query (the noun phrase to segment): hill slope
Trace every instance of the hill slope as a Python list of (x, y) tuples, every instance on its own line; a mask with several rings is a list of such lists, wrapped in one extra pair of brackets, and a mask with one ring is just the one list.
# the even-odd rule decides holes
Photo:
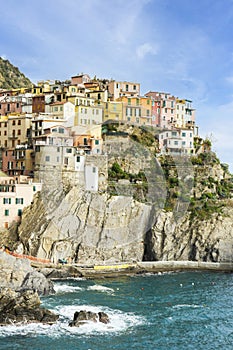
[(4, 60), (4, 59), (0, 57), (0, 89), (10, 89), (24, 87), (31, 87), (32, 83), (24, 74), (20, 72), (18, 68), (12, 65), (8, 60)]

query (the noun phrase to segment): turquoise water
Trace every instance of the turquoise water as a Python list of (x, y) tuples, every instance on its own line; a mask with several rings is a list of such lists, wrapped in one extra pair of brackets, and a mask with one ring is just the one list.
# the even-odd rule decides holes
[[(56, 281), (56, 295), (43, 298), (43, 305), (60, 315), (60, 321), (54, 326), (29, 325), (0, 327), (0, 349), (41, 350), (47, 349), (62, 350), (80, 349), (91, 350), (120, 349), (175, 350), (190, 349), (201, 350), (220, 349), (233, 350), (233, 274), (189, 272), (190, 273), (179, 273), (125, 277), (113, 279), (80, 280), (71, 279), (64, 281)], [(68, 323), (73, 317), (74, 312), (82, 309), (107, 312), (111, 321), (109, 325), (99, 324), (89, 324), (77, 328), (69, 327)]]

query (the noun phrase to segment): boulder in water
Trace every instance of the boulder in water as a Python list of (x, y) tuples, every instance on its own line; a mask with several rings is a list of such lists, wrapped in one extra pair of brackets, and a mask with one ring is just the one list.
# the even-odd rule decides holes
[(109, 318), (107, 314), (103, 312), (99, 312), (97, 313), (90, 311), (83, 310), (75, 312), (74, 316), (73, 321), (69, 323), (69, 326), (74, 327), (78, 327), (90, 321), (95, 322), (93, 323), (101, 322), (106, 324), (110, 322)]
[(39, 298), (38, 293), (31, 290), (19, 291), (17, 292), (9, 288), (0, 288), (0, 325), (5, 325), (15, 323), (30, 323), (34, 322), (38, 323), (51, 324), (55, 323), (59, 317), (59, 316), (46, 309), (40, 307), (41, 302)]

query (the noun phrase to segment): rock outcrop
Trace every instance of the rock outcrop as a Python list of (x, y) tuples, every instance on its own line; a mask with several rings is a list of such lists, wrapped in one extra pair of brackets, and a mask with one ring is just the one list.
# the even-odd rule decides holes
[(0, 250), (0, 286), (3, 287), (10, 288), (13, 290), (21, 291), (22, 290), (32, 290), (36, 291), (41, 295), (55, 293), (52, 282), (46, 278), (43, 274), (38, 272), (32, 268), (29, 261), (25, 259), (19, 259), (12, 256)]
[(50, 311), (40, 307), (41, 302), (40, 301), (38, 294), (30, 290), (16, 292), (9, 288), (0, 288), (0, 326), (9, 324), (28, 323), (36, 322), (47, 324), (52, 324), (56, 322), (59, 316), (55, 314)]
[(99, 312), (97, 313), (90, 311), (83, 310), (75, 312), (73, 320), (69, 324), (69, 326), (74, 327), (78, 327), (90, 321), (95, 323), (100, 322), (106, 324), (107, 324), (111, 321), (110, 320), (107, 314), (103, 312)]
[[(117, 139), (116, 145), (110, 144), (110, 148), (115, 150), (109, 156), (109, 181), (107, 189), (95, 193), (86, 191), (73, 181), (74, 174), (69, 175), (68, 171), (56, 173), (56, 183), (52, 171), (42, 172), (45, 180), (43, 190), (35, 196), (33, 204), (24, 210), (21, 223), (16, 234), (11, 236), (11, 243), (17, 236), (17, 240), (12, 248), (18, 252), (57, 262), (64, 259), (86, 265), (123, 262), (167, 260), (182, 260), (216, 262), (231, 262), (233, 258), (233, 200), (233, 179), (226, 166), (219, 161), (214, 153), (210, 151), (197, 154), (191, 157), (175, 157), (163, 155), (157, 158), (149, 152), (151, 144), (155, 152), (154, 135), (150, 136), (152, 141), (147, 144), (148, 138), (145, 130), (145, 135), (138, 134), (134, 135), (142, 147), (126, 148), (127, 142), (121, 142)], [(120, 146), (124, 150), (119, 154)]]
[[(205, 219), (197, 216), (193, 217), (190, 211), (185, 212), (183, 216), (177, 220), (174, 216), (173, 212), (157, 209), (147, 204), (135, 201), (132, 197), (114, 196), (110, 197), (106, 194), (94, 194), (82, 192), (73, 187), (68, 194), (52, 212), (46, 214), (46, 206), (41, 198), (37, 198), (34, 205), (25, 211), (22, 223), (19, 229), (20, 245), (26, 254), (30, 254), (56, 262), (60, 259), (70, 257), (73, 261), (81, 264), (108, 263), (127, 261), (158, 260), (190, 260), (220, 262), (231, 261), (233, 254), (233, 237), (232, 224), (233, 210), (231, 202), (225, 206), (222, 212), (212, 212)], [(27, 225), (33, 219), (35, 225)], [(43, 209), (40, 212), (34, 209), (39, 207)]]

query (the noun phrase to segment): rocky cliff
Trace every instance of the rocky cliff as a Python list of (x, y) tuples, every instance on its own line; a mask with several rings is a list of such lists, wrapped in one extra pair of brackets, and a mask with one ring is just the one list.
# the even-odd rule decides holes
[[(128, 156), (125, 150), (123, 156), (111, 154), (109, 169), (110, 185), (106, 191), (96, 193), (86, 192), (81, 188), (73, 185), (62, 187), (62, 181), (57, 181), (44, 186), (43, 191), (36, 196), (32, 205), (24, 210), (21, 223), (17, 231), (8, 235), (8, 241), (12, 249), (18, 252), (36, 256), (56, 262), (60, 259), (66, 259), (83, 264), (106, 263), (129, 261), (184, 260), (216, 262), (232, 261), (233, 245), (233, 204), (232, 200), (233, 182), (226, 165), (220, 163), (215, 154), (209, 150), (191, 157), (158, 156), (153, 161), (153, 153), (157, 148), (153, 146), (151, 157), (145, 156), (145, 160), (132, 167), (132, 150)], [(135, 157), (141, 157), (141, 150), (134, 148)], [(146, 143), (139, 133), (136, 138), (140, 138)], [(138, 195), (141, 189), (143, 194)], [(140, 164), (145, 164), (144, 168)]]
[(38, 272), (32, 268), (28, 260), (16, 258), (3, 251), (0, 251), (0, 326), (15, 323), (24, 323), (37, 322), (49, 324), (57, 322), (58, 316), (50, 311), (41, 307), (41, 302), (38, 294), (46, 294), (54, 292), (53, 285), (42, 273)]
[(177, 218), (176, 214), (177, 206), (175, 206), (173, 211), (159, 208), (149, 204), (136, 201), (132, 197), (116, 196), (83, 192), (74, 186), (53, 210), (43, 200), (43, 194), (37, 196), (32, 206), (27, 208), (24, 213), (22, 223), (19, 227), (17, 249), (42, 258), (48, 258), (55, 262), (59, 259), (70, 257), (73, 261), (85, 264), (91, 264), (101, 262), (137, 261), (148, 260), (186, 260), (219, 262), (220, 261), (232, 261), (233, 247), (233, 206), (231, 200), (217, 200), (213, 202), (209, 199), (195, 201), (189, 204), (189, 209)]

